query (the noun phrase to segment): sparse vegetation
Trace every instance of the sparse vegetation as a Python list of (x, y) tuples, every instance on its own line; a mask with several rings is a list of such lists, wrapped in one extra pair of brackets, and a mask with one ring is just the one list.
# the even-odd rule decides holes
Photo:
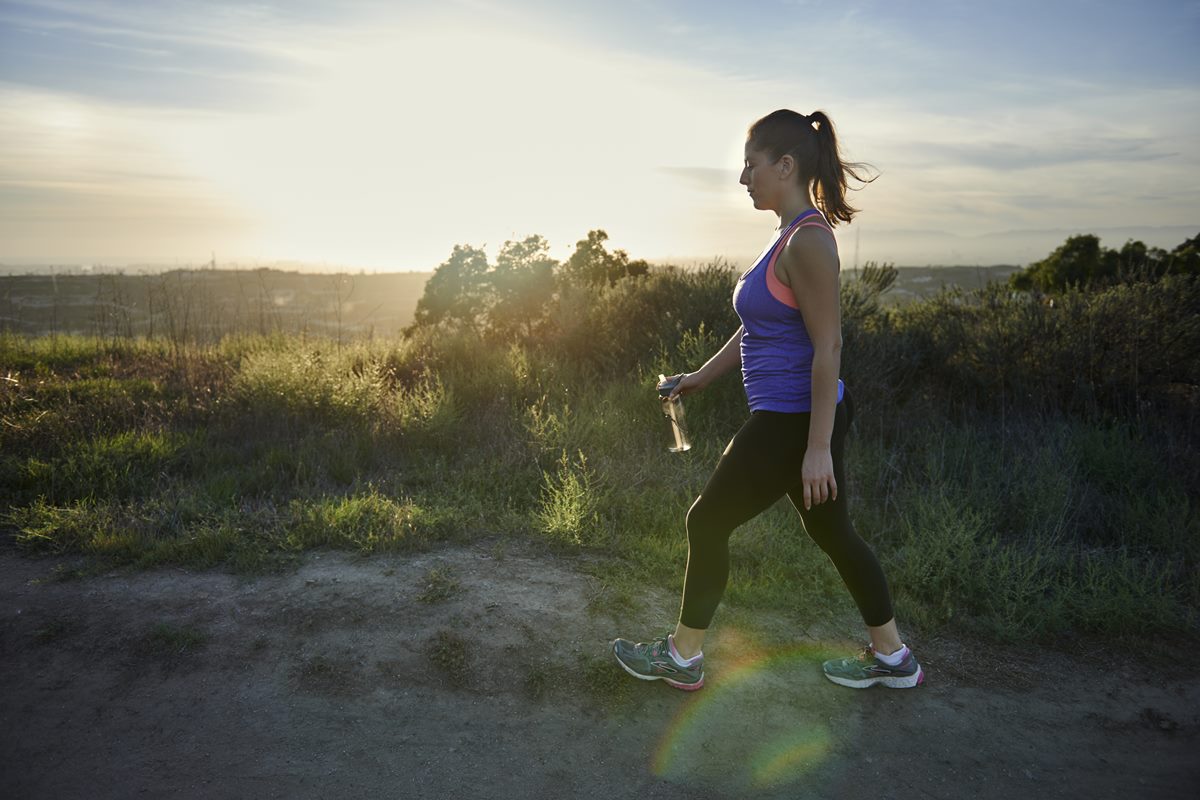
[[(0, 489), (9, 500), (2, 522), (25, 553), (83, 554), (99, 564), (271, 567), (311, 547), (402, 553), (490, 534), (500, 558), (505, 537), (537, 537), (561, 553), (594, 553), (584, 566), (602, 587), (591, 605), (636, 603), (631, 586), (653, 585), (675, 593), (687, 555), (682, 516), (746, 412), (741, 387), (734, 376), (687, 400), (692, 452), (672, 455), (653, 386), (657, 374), (695, 367), (716, 350), (736, 324), (728, 298), (737, 274), (720, 262), (695, 271), (665, 268), (562, 271), (536, 238), (506, 245), (504, 268), (475, 262), (480, 296), (447, 315), (422, 318), (404, 339), (232, 335), (208, 344), (153, 338), (0, 335)], [(1200, 277), (1182, 273), (1065, 290), (1052, 301), (996, 283), (977, 290), (950, 289), (900, 306), (881, 301), (896, 275), (889, 266), (873, 265), (843, 284), (844, 375), (859, 408), (848, 456), (855, 523), (884, 560), (903, 619), (928, 629), (968, 626), (1002, 639), (1095, 634), (1152, 637), (1195, 633), (1200, 596), (1200, 427)], [(840, 579), (783, 504), (735, 533), (728, 605), (737, 609), (773, 609), (806, 620), (854, 612)], [(547, 266), (555, 284), (519, 315), (505, 281), (544, 280)], [(603, 250), (603, 238), (591, 236), (579, 246), (596, 264), (634, 264)], [(432, 602), (454, 589), (452, 576), (431, 574), (422, 590)], [(434, 646), (453, 665), (453, 641)]]
[(141, 650), (151, 656), (167, 659), (172, 659), (189, 654), (201, 648), (208, 640), (207, 634), (195, 628), (163, 622), (156, 625), (146, 634), (141, 643)]
[(56, 617), (49, 620), (35, 631), (33, 639), (37, 644), (44, 645), (60, 641), (74, 633), (79, 626), (75, 620), (62, 617)]
[(461, 585), (450, 569), (445, 567), (434, 567), (427, 572), (424, 579), (423, 586), (418, 598), (421, 602), (430, 604), (444, 602), (457, 594), (461, 589)]
[(620, 669), (614, 669), (610, 658), (588, 654), (582, 657), (577, 667), (580, 675), (582, 685), (586, 687), (591, 702), (602, 710), (610, 713), (628, 707), (637, 696), (637, 682), (629, 679), (628, 675)]
[(461, 687), (467, 684), (469, 668), (469, 650), (467, 641), (461, 636), (451, 631), (444, 630), (438, 632), (428, 645), (427, 653), (430, 661), (439, 677), (452, 686)]

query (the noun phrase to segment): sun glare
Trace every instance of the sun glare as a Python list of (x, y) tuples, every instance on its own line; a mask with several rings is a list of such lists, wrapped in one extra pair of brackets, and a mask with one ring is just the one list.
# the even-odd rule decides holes
[[(540, 232), (562, 251), (593, 227), (607, 227), (615, 244), (639, 252), (661, 244), (652, 240), (654, 229), (673, 223), (694, 198), (693, 190), (656, 167), (663, 163), (710, 163), (724, 156), (728, 135), (698, 136), (681, 141), (668, 120), (696, 116), (687, 99), (658, 79), (639, 78), (637, 65), (509, 33), (486, 36), (437, 29), (371, 35), (326, 61), (324, 77), (300, 89), (287, 109), (250, 116), (230, 117), (170, 136), (189, 171), (206, 176), (261, 224), (264, 249), (306, 259), (334, 257), (382, 266), (430, 268), (447, 255), (453, 242), (499, 245), (504, 239)], [(421, 251), (418, 241), (439, 243)]]

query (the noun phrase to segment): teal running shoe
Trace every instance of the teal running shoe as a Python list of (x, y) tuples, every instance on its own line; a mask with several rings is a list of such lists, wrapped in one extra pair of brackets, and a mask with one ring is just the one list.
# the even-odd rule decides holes
[(862, 652), (855, 657), (832, 660), (824, 662), (823, 669), (825, 676), (834, 683), (853, 688), (868, 688), (876, 684), (881, 684), (889, 688), (913, 688), (924, 682), (924, 672), (910, 650), (906, 658), (899, 666), (893, 667), (886, 665), (877, 658), (871, 645), (867, 645)]
[(703, 656), (698, 657), (690, 666), (680, 666), (672, 656), (668, 639), (669, 633), (648, 643), (635, 643), (625, 639), (616, 639), (613, 643), (613, 652), (617, 660), (628, 673), (641, 680), (663, 680), (670, 686), (687, 691), (699, 690), (704, 684), (703, 663)]

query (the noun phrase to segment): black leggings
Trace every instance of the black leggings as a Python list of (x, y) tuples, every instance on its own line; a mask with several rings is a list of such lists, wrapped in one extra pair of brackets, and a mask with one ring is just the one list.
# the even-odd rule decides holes
[(785, 493), (799, 513), (806, 532), (831, 559), (851, 593), (867, 626), (880, 626), (894, 618), (887, 581), (873, 551), (855, 532), (847, 511), (847, 486), (844, 469), (844, 446), (847, 429), (854, 415), (848, 391), (836, 408), (831, 451), (838, 491), (836, 500), (813, 505), (810, 511), (803, 508), (802, 463), (807, 444), (810, 414), (755, 411), (727, 447), (709, 481), (687, 514), (688, 557), (680, 621), (687, 627), (707, 629), (725, 590), (729, 569), (728, 540), (734, 529), (773, 505)]

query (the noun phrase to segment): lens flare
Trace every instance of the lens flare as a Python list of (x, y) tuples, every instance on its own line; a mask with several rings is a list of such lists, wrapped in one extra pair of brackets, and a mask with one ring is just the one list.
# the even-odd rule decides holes
[(674, 720), (667, 728), (653, 757), (652, 770), (657, 777), (677, 783), (692, 783), (734, 792), (782, 786), (805, 777), (825, 760), (832, 748), (829, 720), (841, 704), (840, 696), (827, 690), (819, 666), (832, 649), (819, 642), (772, 650), (756, 647), (739, 631), (723, 630), (721, 651), (741, 654), (743, 658), (734, 664), (723, 662), (720, 677), (707, 678), (706, 688), (684, 700)]
[(772, 787), (791, 781), (821, 761), (831, 748), (828, 729), (811, 729), (794, 735), (790, 738), (782, 738), (763, 748), (756, 756), (750, 767), (753, 783), (758, 788)]

